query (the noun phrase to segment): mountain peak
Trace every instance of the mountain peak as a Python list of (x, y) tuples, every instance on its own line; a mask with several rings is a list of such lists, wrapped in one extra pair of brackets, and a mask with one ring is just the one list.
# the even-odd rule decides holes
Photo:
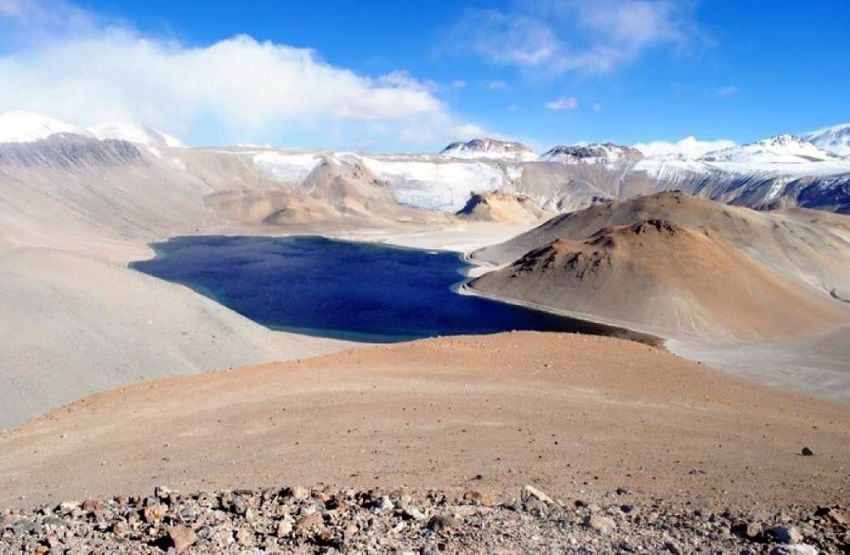
[(458, 141), (450, 144), (440, 152), (440, 155), (459, 158), (485, 158), (506, 159), (520, 161), (536, 160), (536, 154), (522, 143), (514, 141), (507, 141), (484, 137), (486, 138), (477, 138), (467, 141)]
[(837, 155), (846, 157), (850, 156), (850, 123), (844, 123), (810, 132), (803, 135), (804, 138), (823, 150), (833, 153)]
[(738, 147), (734, 147), (708, 153), (700, 159), (710, 162), (728, 162), (745, 163), (794, 164), (806, 162), (816, 162), (834, 159), (835, 155), (821, 149), (807, 140), (791, 134), (780, 134)]
[(591, 143), (584, 145), (559, 145), (552, 148), (541, 156), (540, 160), (577, 164), (602, 164), (640, 160), (643, 156), (639, 150), (627, 146), (619, 145), (609, 142), (604, 143)]

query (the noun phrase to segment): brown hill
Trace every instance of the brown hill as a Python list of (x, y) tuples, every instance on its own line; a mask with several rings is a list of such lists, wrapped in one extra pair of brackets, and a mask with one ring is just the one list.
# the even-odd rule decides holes
[(584, 241), (558, 239), (532, 250), (505, 268), (480, 276), (469, 286), (496, 295), (557, 309), (583, 314), (669, 337), (695, 337), (725, 340), (751, 341), (788, 335), (850, 321), (850, 310), (826, 295), (803, 287), (771, 271), (714, 231), (704, 227), (684, 227), (666, 220), (653, 219), (626, 226), (605, 227)]

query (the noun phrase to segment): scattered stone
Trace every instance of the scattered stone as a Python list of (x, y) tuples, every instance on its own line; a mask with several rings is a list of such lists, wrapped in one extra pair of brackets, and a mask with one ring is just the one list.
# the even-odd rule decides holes
[(801, 454), (804, 456), (813, 456), (814, 454), (814, 452), (808, 447), (803, 447), (801, 451)]
[(489, 496), (485, 495), (478, 491), (470, 490), (465, 492), (463, 496), (463, 500), (468, 502), (474, 504), (480, 505), (486, 507), (492, 507), (494, 503), (492, 499)]
[(530, 485), (526, 485), (523, 489), (521, 493), (521, 498), (525, 503), (530, 499), (536, 499), (542, 502), (550, 504), (555, 504), (554, 500), (544, 492)]
[(753, 541), (757, 541), (762, 535), (762, 527), (757, 523), (751, 522), (744, 520), (740, 520), (731, 525), (731, 532), (739, 537)]
[(297, 500), (307, 500), (310, 496), (310, 491), (304, 487), (297, 486), (290, 488), (286, 488), (286, 491), (288, 491), (288, 495)]
[(402, 515), (404, 519), (410, 520), (421, 521), (426, 519), (426, 515), (416, 507), (408, 507), (402, 511)]
[(804, 539), (798, 528), (791, 526), (779, 525), (772, 528), (768, 531), (769, 537), (774, 541), (785, 544), (794, 544), (799, 543)]
[(172, 545), (178, 553), (185, 551), (196, 542), (196, 535), (192, 528), (181, 525), (173, 526), (168, 529), (168, 537)]
[(320, 513), (313, 513), (299, 519), (295, 525), (295, 530), (300, 533), (304, 534), (316, 531), (324, 526), (324, 519)]
[(682, 555), (683, 551), (675, 541), (671, 539), (664, 540), (664, 549), (670, 553), (674, 555)]
[(283, 519), (278, 522), (276, 529), (276, 537), (283, 538), (289, 536), (293, 529), (292, 522), (286, 519)]
[(163, 505), (158, 504), (154, 504), (147, 507), (143, 510), (143, 514), (144, 520), (148, 523), (152, 524), (157, 523), (163, 519), (167, 512), (167, 507)]
[[(628, 504), (596, 502), (593, 492), (579, 492), (588, 497), (575, 503), (575, 510), (562, 508), (563, 504), (533, 487), (522, 489), (522, 500), (484, 506), (485, 493), (473, 489), (465, 492), (418, 491), (340, 490), (323, 486), (311, 489), (294, 488), (209, 492), (182, 494), (157, 488), (152, 496), (116, 498), (0, 511), (0, 553), (190, 553), (243, 553), (266, 552), (299, 553), (455, 553), (556, 552), (579, 553), (714, 553), (802, 555), (850, 553), (850, 530), (847, 525), (848, 507), (840, 504), (814, 509), (800, 505), (776, 507), (753, 506), (754, 513), (719, 511), (696, 500), (653, 499), (634, 494)], [(598, 498), (610, 500), (624, 494), (610, 491)]]
[(592, 529), (602, 535), (610, 535), (617, 527), (616, 522), (611, 518), (599, 515), (589, 515), (584, 522), (585, 526)]
[(458, 527), (459, 521), (451, 515), (434, 515), (428, 523), (428, 528), (433, 531), (438, 532), (449, 532)]
[(805, 544), (795, 544), (793, 545), (784, 545), (775, 547), (770, 551), (770, 555), (818, 555), (818, 550), (813, 546)]

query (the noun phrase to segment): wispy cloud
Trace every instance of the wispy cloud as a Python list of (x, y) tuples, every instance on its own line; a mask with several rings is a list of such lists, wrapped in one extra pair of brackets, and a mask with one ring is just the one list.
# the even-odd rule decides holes
[(579, 105), (578, 99), (574, 97), (564, 97), (546, 103), (545, 107), (550, 110), (570, 110), (577, 109)]
[(727, 97), (735, 94), (739, 91), (739, 87), (732, 85), (728, 85), (722, 87), (717, 90), (717, 94), (722, 97)]
[(461, 51), (468, 52), (496, 64), (556, 74), (572, 71), (603, 73), (633, 62), (650, 49), (657, 47), (682, 49), (699, 33), (693, 19), (693, 2), (673, 0), (541, 0), (516, 4), (516, 8), (510, 11), (470, 9), (450, 32), (453, 43), (463, 45)]
[[(256, 39), (244, 34), (202, 46), (188, 46), (176, 40), (142, 34), (127, 23), (107, 21), (72, 4), (34, 0), (0, 0), (0, 111), (21, 109), (39, 112), (80, 124), (91, 125), (114, 119), (133, 119), (180, 134), (197, 127), (216, 128), (218, 135), (237, 142), (248, 132), (252, 141), (273, 140), (288, 131), (332, 128), (342, 135), (357, 136), (367, 134), (398, 138), (426, 136), (440, 140), (454, 138), (459, 123), (431, 86), (402, 70), (379, 76), (368, 76), (324, 62), (315, 51)], [(408, 130), (428, 128), (428, 133), (413, 133)]]
[(598, 112), (602, 110), (603, 107), (601, 103), (597, 102), (595, 102), (592, 104), (592, 108), (594, 112)]
[(507, 82), (500, 80), (494, 80), (488, 82), (484, 84), (484, 88), (490, 90), (505, 90), (509, 88), (509, 86)]

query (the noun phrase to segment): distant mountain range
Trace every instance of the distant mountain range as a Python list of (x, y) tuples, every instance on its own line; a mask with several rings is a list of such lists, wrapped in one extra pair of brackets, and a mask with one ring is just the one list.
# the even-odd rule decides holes
[(411, 217), (409, 210), (471, 214), (480, 217), (514, 217), (522, 219), (584, 208), (602, 202), (669, 190), (680, 190), (717, 201), (760, 209), (800, 206), (850, 214), (850, 125), (841, 125), (798, 136), (781, 135), (692, 157), (668, 154), (651, 156), (637, 148), (609, 143), (597, 143), (555, 146), (539, 156), (523, 143), (485, 138), (449, 144), (440, 154), (376, 154), (238, 146), (228, 147), (188, 147), (165, 133), (134, 123), (117, 123), (84, 129), (37, 114), (14, 112), (0, 116), (0, 184), (14, 173), (17, 180), (56, 181), (37, 168), (72, 168), (80, 175), (88, 171), (93, 184), (109, 179), (102, 170), (107, 167), (132, 167), (135, 176), (155, 172), (175, 196), (186, 182), (214, 189), (216, 195), (207, 202), (219, 203), (228, 197), (227, 207), (239, 206), (244, 218), (275, 223), (308, 219), (364, 217)]

